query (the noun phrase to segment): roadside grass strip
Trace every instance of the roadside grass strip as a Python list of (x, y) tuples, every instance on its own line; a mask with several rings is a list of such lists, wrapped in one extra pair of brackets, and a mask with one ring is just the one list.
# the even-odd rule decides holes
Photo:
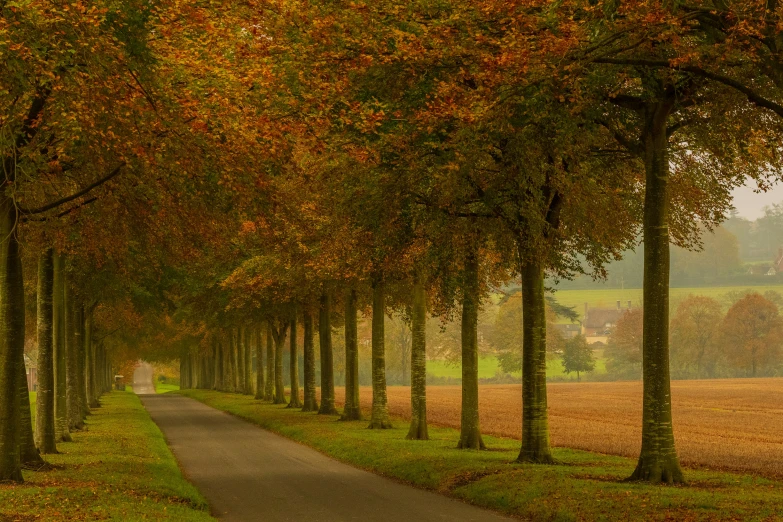
[(60, 454), (44, 456), (54, 469), (43, 471), (24, 471), (24, 484), (0, 484), (0, 520), (69, 520), (186, 520), (201, 521), (214, 520), (209, 513), (207, 504), (196, 488), (184, 478), (158, 427), (152, 421), (136, 395), (131, 392), (113, 392), (101, 398), (102, 407), (94, 410), (87, 420), (87, 429), (72, 434), (74, 442), (58, 444)]
[(636, 460), (556, 447), (552, 452), (560, 464), (552, 466), (515, 463), (520, 441), (484, 435), (489, 451), (457, 450), (458, 429), (429, 427), (430, 441), (405, 441), (409, 422), (394, 418), (394, 428), (387, 430), (368, 430), (367, 421), (341, 422), (334, 416), (316, 415), (258, 401), (248, 396), (201, 390), (186, 390), (176, 392), (237, 416), (290, 439), (302, 443), (338, 460), (406, 483), (445, 494), (474, 504), (528, 520), (576, 521), (581, 520), (737, 520), (760, 521), (783, 520), (783, 482), (753, 475), (686, 469), (687, 486), (663, 486), (624, 482), (634, 469)]

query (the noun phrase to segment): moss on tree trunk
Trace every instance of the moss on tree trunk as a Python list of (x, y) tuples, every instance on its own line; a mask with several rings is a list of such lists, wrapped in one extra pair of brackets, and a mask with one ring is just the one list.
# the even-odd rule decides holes
[(321, 366), (321, 403), (318, 414), (338, 414), (335, 404), (334, 379), (333, 368), (333, 351), (331, 333), (331, 297), (327, 291), (324, 291), (320, 299), (319, 318), (319, 339)]
[(546, 368), (546, 306), (544, 288), (544, 267), (533, 259), (522, 264), (521, 271), (522, 278), (523, 332), (523, 356), (522, 360), (523, 382), (522, 398), (523, 404), (522, 437), (521, 449), (517, 460), (521, 462), (546, 463), (553, 463), (550, 446), (547, 407)]
[(345, 402), (343, 414), (340, 420), (361, 420), (362, 416), (359, 398), (359, 386), (358, 377), (359, 373), (357, 311), (357, 297), (355, 289), (351, 289), (346, 293), (345, 304), (345, 365), (346, 369), (345, 376)]
[(472, 246), (466, 257), (462, 285), (463, 296), (462, 307), (461, 341), (462, 353), (462, 399), (460, 437), (457, 448), (464, 449), (486, 449), (480, 432), (479, 413), (478, 364), (478, 331), (477, 327), (480, 295), (479, 280), (479, 268), (477, 246)]
[(387, 399), (387, 393), (385, 359), (385, 334), (384, 330), (385, 316), (385, 295), (383, 282), (377, 278), (373, 280), (372, 323), (372, 387), (373, 393), (372, 402), (371, 421), (368, 428), (373, 429), (387, 429), (393, 427), (389, 418)]
[(287, 322), (284, 322), (280, 325), (278, 330), (273, 330), (275, 344), (274, 363), (275, 372), (274, 391), (274, 404), (286, 404), (284, 391), (283, 364), (283, 355), (286, 333), (288, 326)]
[(643, 225), (644, 254), (643, 313), (643, 400), (642, 445), (638, 464), (630, 479), (653, 482), (682, 483), (684, 479), (676, 453), (672, 424), (669, 361), (669, 274), (670, 263), (668, 216), (669, 199), (668, 188), (669, 169), (667, 123), (675, 102), (672, 95), (671, 99), (648, 104), (645, 114), (645, 127), (642, 139), (646, 177)]
[(303, 346), (304, 368), (304, 379), (303, 402), (302, 411), (318, 411), (318, 407), (316, 391), (316, 380), (314, 339), (313, 318), (308, 308), (303, 311), (303, 330), (304, 335)]
[(412, 336), (411, 357), (411, 424), (406, 438), (413, 440), (428, 440), (426, 396), (426, 298), (424, 285), (418, 274), (414, 281), (411, 317), (411, 332)]

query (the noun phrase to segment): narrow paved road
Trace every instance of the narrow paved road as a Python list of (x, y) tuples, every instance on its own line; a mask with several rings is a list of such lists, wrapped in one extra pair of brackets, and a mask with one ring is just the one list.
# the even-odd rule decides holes
[(429, 492), (412, 488), (338, 462), (313, 450), (195, 401), (178, 395), (163, 394), (159, 395), (141, 395), (142, 402), (163, 432), (186, 475), (208, 499), (216, 515), (225, 520), (250, 521), (392, 521), (396, 522), (447, 521), (499, 522), (506, 519), (493, 513)]

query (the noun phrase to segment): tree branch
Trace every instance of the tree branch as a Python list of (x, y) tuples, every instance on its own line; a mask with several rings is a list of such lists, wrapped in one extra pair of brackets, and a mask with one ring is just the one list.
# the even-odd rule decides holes
[(21, 208), (20, 210), (23, 214), (30, 215), (39, 214), (55, 208), (85, 195), (94, 189), (109, 181), (118, 175), (126, 164), (127, 163), (123, 161), (112, 171), (107, 175), (77, 192), (61, 199), (38, 208), (30, 209)]

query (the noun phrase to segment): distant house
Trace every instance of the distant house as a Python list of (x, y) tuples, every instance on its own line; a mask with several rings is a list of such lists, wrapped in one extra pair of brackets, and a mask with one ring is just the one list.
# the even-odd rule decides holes
[(28, 390), (32, 392), (37, 391), (38, 383), (37, 366), (33, 360), (26, 354), (24, 354), (24, 358), (26, 374)]
[(773, 276), (777, 274), (778, 270), (773, 266), (765, 264), (759, 264), (755, 265), (750, 265), (747, 270), (748, 275), (761, 276)]
[(565, 339), (569, 339), (575, 337), (580, 334), (582, 330), (582, 326), (579, 324), (555, 324), (554, 327), (561, 335)]
[(626, 311), (631, 309), (631, 301), (627, 301), (627, 308), (623, 309), (618, 299), (616, 308), (591, 308), (585, 302), (584, 315), (581, 328), (581, 332), (587, 339), (588, 344), (592, 345), (597, 344), (606, 344), (609, 336), (619, 320)]

